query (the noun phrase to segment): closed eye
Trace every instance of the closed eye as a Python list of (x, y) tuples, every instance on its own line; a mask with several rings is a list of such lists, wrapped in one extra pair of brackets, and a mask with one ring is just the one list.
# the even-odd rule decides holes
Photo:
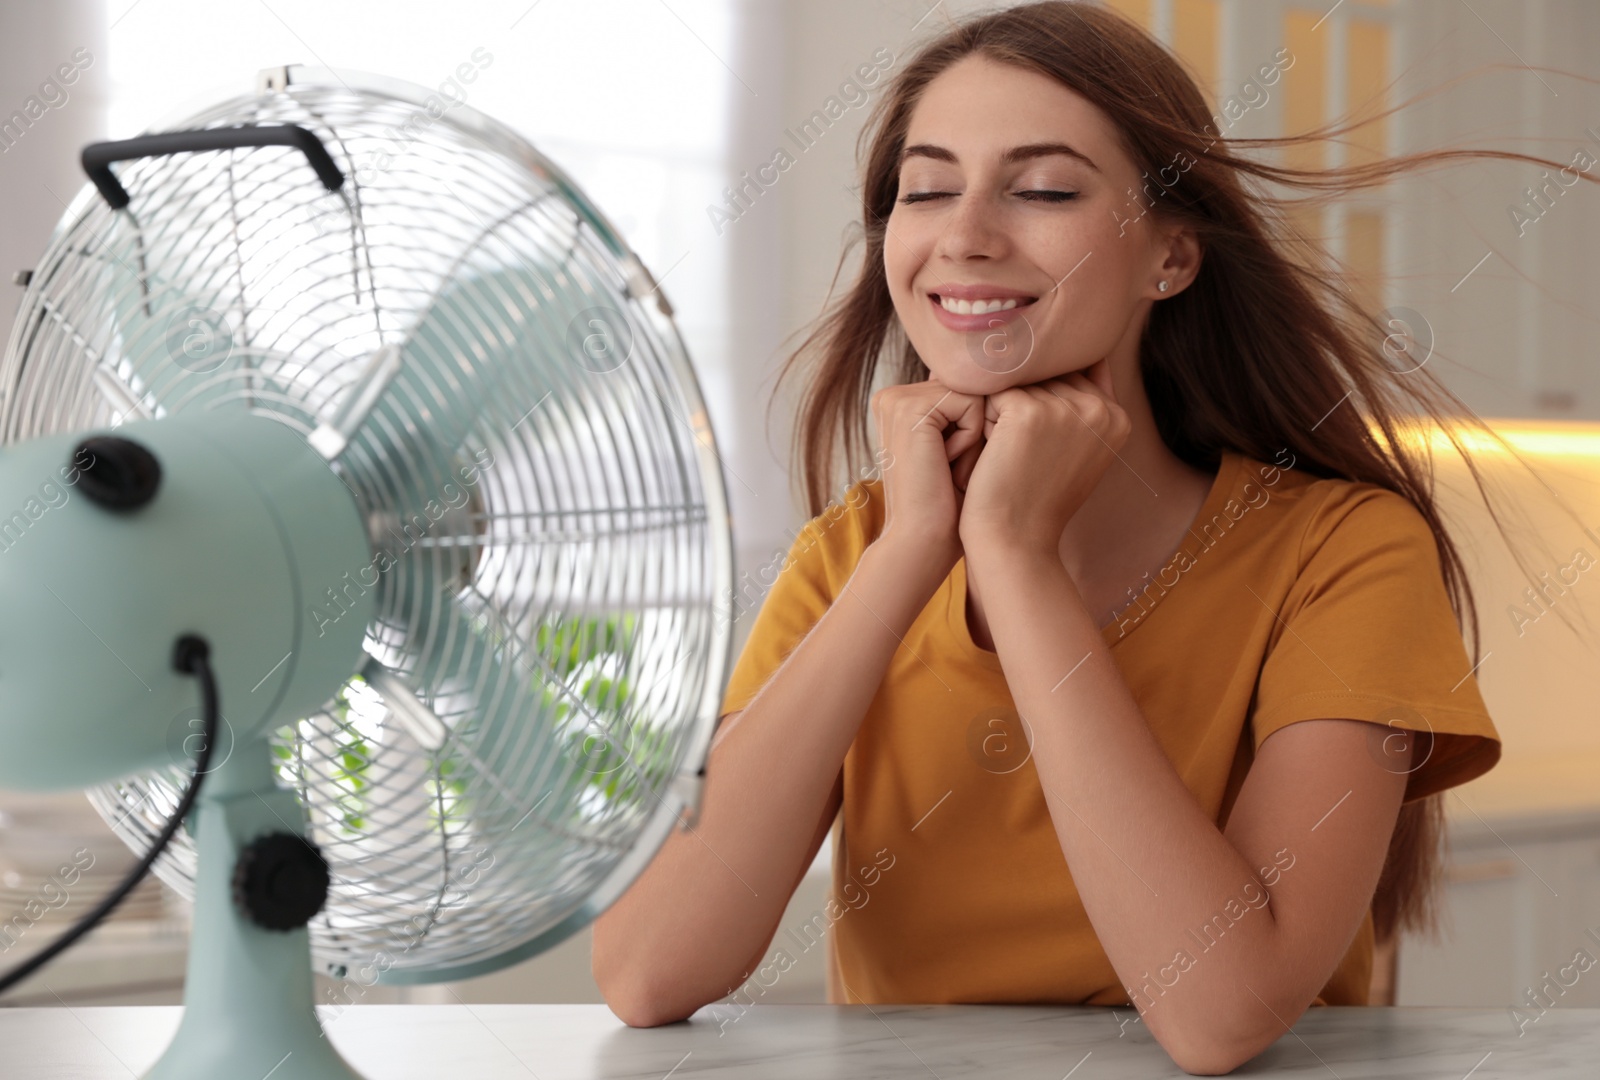
[[(1072, 191), (1046, 190), (1024, 190), (1016, 193), (1018, 197), (1028, 201), (1052, 203), (1061, 203), (1077, 198), (1080, 193)], [(900, 198), (899, 202), (903, 204), (913, 204), (959, 194), (951, 192), (927, 191), (929, 192), (912, 192)]]

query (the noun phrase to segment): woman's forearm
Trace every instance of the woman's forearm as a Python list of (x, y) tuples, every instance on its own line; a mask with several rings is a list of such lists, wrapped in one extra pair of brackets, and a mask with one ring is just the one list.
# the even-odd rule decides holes
[(678, 1019), (732, 992), (768, 944), (810, 856), (819, 824), (832, 799), (846, 753), (900, 641), (940, 580), (914, 549), (887, 544), (887, 536), (868, 546), (841, 594), (744, 710), (729, 717), (713, 739), (699, 819), (691, 831), (675, 828), (654, 860), (621, 898), (593, 924), (593, 971), (607, 1002), (624, 1022), (643, 1027)]
[[(998, 552), (989, 558), (974, 553), (970, 572), (981, 576), (991, 630), (1012, 695), (1031, 728), (1035, 766), (1072, 876), (1098, 937), (1119, 976), (1138, 998), (1139, 987), (1164, 970), (1171, 980), (1175, 953), (1191, 946), (1190, 928), (1203, 925), (1246, 887), (1257, 884), (1257, 867), (1232, 845), (1200, 807), (1148, 725), (1065, 567), (1052, 555), (1024, 558)], [(1233, 1000), (1242, 984), (1254, 985), (1272, 999), (1279, 928), (1268, 906), (1230, 930), (1228, 947), (1210, 955), (1146, 1016), (1146, 1023), (1169, 1050), (1198, 1042), (1194, 1033), (1227, 1029), (1222, 1003)]]

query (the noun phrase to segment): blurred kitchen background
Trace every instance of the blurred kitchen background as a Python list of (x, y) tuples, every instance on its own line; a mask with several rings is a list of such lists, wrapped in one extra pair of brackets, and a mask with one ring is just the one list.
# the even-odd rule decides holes
[[(864, 64), (892, 72), (952, 19), (993, 6), (947, 0), (553, 0), (463, 4), (297, 0), (4, 0), (0, 17), (0, 334), (7, 337), (21, 291), (9, 282), (39, 256), (82, 179), (76, 155), (88, 141), (129, 137), (254, 86), (257, 70), (294, 62), (373, 71), (435, 87), (481, 49), (466, 102), (512, 125), (568, 170), (620, 227), (670, 295), (703, 385), (727, 473), (741, 585), (788, 547), (804, 519), (790, 488), (786, 402), (767, 409), (777, 366), (822, 305), (855, 213), (854, 142), (867, 108), (848, 105), (803, 152), (791, 139)], [(1375, 977), (1375, 1002), (1525, 1007), (1532, 988), (1561, 1005), (1600, 1005), (1600, 976), (1554, 992), (1547, 979), (1581, 951), (1600, 956), (1600, 636), (1584, 624), (1600, 607), (1600, 576), (1572, 569), (1600, 556), (1600, 229), (1600, 187), (1500, 162), (1428, 172), (1335, 207), (1311, 220), (1361, 296), (1392, 312), (1397, 335), (1537, 468), (1542, 485), (1493, 444), (1482, 446), (1481, 465), (1519, 509), (1512, 536), (1525, 540), (1541, 593), (1530, 593), (1451, 455), (1438, 459), (1449, 510), (1472, 563), (1487, 653), (1477, 673), (1506, 747), (1493, 773), (1450, 794), (1449, 931), (1441, 941), (1403, 940)], [(1188, 63), (1235, 135), (1280, 135), (1454, 85), (1303, 160), (1335, 161), (1444, 145), (1501, 146), (1567, 162), (1600, 159), (1600, 6), (1586, 0), (1317, 0), (1116, 0)], [(133, 859), (80, 795), (0, 796), (0, 968), (9, 968), (93, 902)], [(105, 926), (0, 1004), (177, 1003), (188, 934), (186, 902), (150, 879)], [(584, 933), (547, 954), (495, 975), (446, 986), (372, 989), (364, 1000), (597, 1002)], [(761, 1001), (823, 1001), (824, 957), (810, 950)], [(785, 927), (820, 917), (830, 875), (826, 844), (790, 905)], [(727, 190), (782, 147), (797, 162), (730, 216)], [(739, 618), (736, 648), (755, 615)]]

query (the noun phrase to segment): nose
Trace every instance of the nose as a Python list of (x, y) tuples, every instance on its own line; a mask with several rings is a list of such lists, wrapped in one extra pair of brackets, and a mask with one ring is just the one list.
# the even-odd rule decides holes
[(996, 200), (980, 189), (970, 188), (955, 198), (939, 240), (936, 254), (957, 262), (983, 258), (996, 259), (1004, 256), (1011, 244), (1003, 219), (1003, 212)]

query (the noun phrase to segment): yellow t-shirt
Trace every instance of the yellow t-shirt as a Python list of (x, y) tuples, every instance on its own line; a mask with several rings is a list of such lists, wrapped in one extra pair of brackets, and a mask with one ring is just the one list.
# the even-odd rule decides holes
[[(1228, 452), (1184, 544), (1102, 633), (1148, 724), (1199, 804), (1222, 828), (1257, 748), (1272, 731), (1308, 718), (1350, 718), (1433, 732), (1431, 752), (1421, 738), (1405, 797), (1408, 802), (1480, 776), (1500, 759), (1500, 740), (1483, 703), (1445, 589), (1433, 535), (1412, 503), (1377, 485), (1316, 477)], [(1066, 864), (996, 653), (976, 646), (966, 622), (965, 563), (959, 560), (898, 647), (844, 761), (843, 808), (834, 826), (833, 888), (826, 909), (801, 933), (786, 932), (773, 944), (796, 956), (827, 939), (830, 1003), (1035, 1003), (1127, 1005), (1129, 998), (1095, 935)], [(829, 606), (884, 523), (882, 482), (865, 480), (802, 529), (763, 604), (725, 691), (721, 714), (743, 709)], [(1366, 1004), (1372, 961), (1371, 912), (1315, 1004)]]

